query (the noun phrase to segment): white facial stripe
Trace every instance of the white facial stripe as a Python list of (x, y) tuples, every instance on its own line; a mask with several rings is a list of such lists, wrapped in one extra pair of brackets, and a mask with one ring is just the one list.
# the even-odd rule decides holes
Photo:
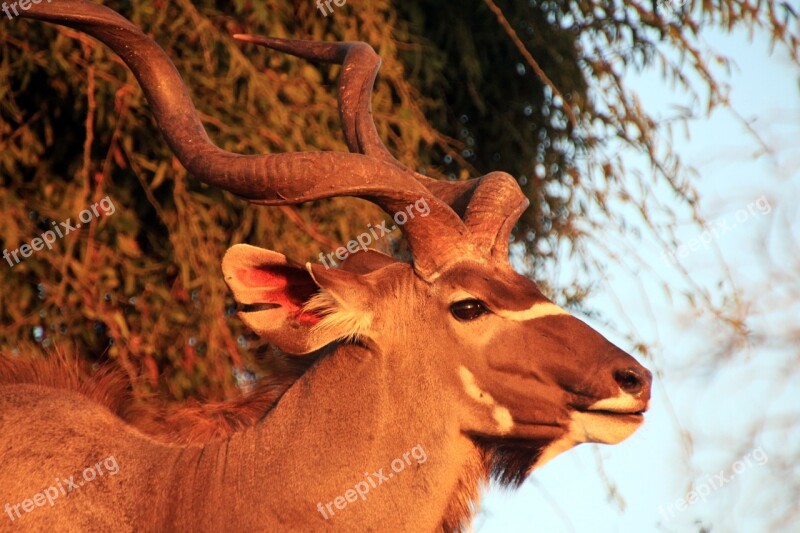
[(478, 387), (473, 374), (464, 366), (459, 366), (458, 372), (466, 393), (471, 398), (480, 404), (492, 407), (492, 416), (498, 426), (500, 433), (507, 433), (513, 427), (514, 423), (513, 418), (508, 409), (497, 403), (491, 395)]
[(505, 318), (517, 321), (525, 321), (550, 316), (565, 315), (569, 315), (570, 313), (556, 305), (550, 302), (544, 302), (535, 304), (527, 310), (517, 311), (498, 310), (496, 314)]

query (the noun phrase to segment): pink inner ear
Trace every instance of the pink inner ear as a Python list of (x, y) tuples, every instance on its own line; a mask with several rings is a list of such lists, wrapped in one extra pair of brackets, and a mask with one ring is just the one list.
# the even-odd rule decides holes
[(321, 317), (312, 313), (301, 312), (303, 307), (310, 297), (314, 295), (319, 289), (306, 271), (298, 268), (286, 266), (262, 266), (258, 267), (237, 269), (236, 276), (241, 283), (245, 286), (263, 291), (259, 303), (273, 304), (283, 308), (299, 322), (308, 325), (314, 325), (320, 321)]

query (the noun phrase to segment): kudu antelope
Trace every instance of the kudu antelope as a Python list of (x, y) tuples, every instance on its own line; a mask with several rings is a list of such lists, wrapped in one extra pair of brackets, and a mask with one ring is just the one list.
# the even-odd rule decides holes
[[(591, 328), (546, 299), (533, 282), (513, 271), (507, 255), (511, 229), (528, 203), (514, 179), (501, 171), (463, 182), (440, 182), (417, 174), (396, 161), (381, 142), (372, 121), (370, 97), (380, 60), (364, 42), (326, 43), (237, 36), (242, 41), (263, 45), (314, 61), (343, 64), (338, 105), (350, 153), (296, 153), (244, 156), (222, 151), (210, 141), (176, 69), (159, 46), (119, 14), (86, 0), (62, 0), (32, 5), (20, 15), (67, 26), (90, 34), (114, 50), (137, 76), (165, 138), (184, 166), (200, 179), (260, 205), (285, 205), (338, 196), (362, 197), (393, 214), (422, 199), (431, 207), (429, 217), (410, 219), (403, 229), (414, 260), (408, 264), (374, 251), (355, 253), (340, 270), (294, 263), (276, 252), (245, 245), (232, 246), (222, 261), (222, 273), (241, 307), (240, 319), (284, 353), (317, 359), (256, 422), (226, 438), (188, 446), (149, 437), (83, 395), (7, 378), (0, 391), (0, 506), (9, 503), (2, 516), (2, 529), (93, 531), (450, 531), (465, 528), (476, 506), (479, 485), (492, 475), (509, 484), (519, 484), (535, 467), (582, 442), (618, 443), (641, 425), (650, 395), (651, 373)], [(120, 470), (65, 494), (55, 504), (20, 513), (15, 504), (40, 492), (53, 481), (113, 456)], [(338, 496), (373, 472), (389, 473), (388, 465), (417, 445), (425, 451), (426, 461), (413, 464), (342, 509)]]

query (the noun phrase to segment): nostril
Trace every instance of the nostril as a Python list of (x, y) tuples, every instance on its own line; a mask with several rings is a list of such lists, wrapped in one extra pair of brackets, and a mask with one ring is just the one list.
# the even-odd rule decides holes
[(614, 379), (622, 390), (627, 393), (633, 395), (640, 393), (644, 387), (644, 375), (635, 368), (626, 368), (614, 371)]

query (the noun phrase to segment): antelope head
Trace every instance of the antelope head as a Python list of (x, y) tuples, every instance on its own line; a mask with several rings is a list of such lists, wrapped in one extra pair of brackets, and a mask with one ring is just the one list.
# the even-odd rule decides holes
[[(466, 233), (457, 239), (436, 238), (429, 271), (421, 261), (410, 265), (373, 252), (354, 254), (339, 271), (313, 264), (295, 265), (278, 253), (245, 245), (233, 246), (222, 261), (225, 278), (244, 310), (239, 313), (245, 323), (287, 353), (307, 354), (339, 342), (360, 344), (401, 375), (423, 374), (439, 386), (438, 400), (455, 408), (460, 430), (480, 444), (529, 452), (516, 470), (502, 470), (511, 465), (499, 465), (503, 479), (520, 481), (533, 468), (581, 442), (618, 443), (641, 425), (650, 395), (651, 373), (589, 326), (548, 300), (531, 280), (512, 271), (505, 250), (508, 234), (489, 227), (486, 234)], [(389, 390), (391, 397), (404, 398), (418, 383), (400, 382), (407, 390)], [(515, 182), (497, 174), (485, 183), (511, 187)], [(481, 247), (480, 235), (496, 238), (489, 249)]]

